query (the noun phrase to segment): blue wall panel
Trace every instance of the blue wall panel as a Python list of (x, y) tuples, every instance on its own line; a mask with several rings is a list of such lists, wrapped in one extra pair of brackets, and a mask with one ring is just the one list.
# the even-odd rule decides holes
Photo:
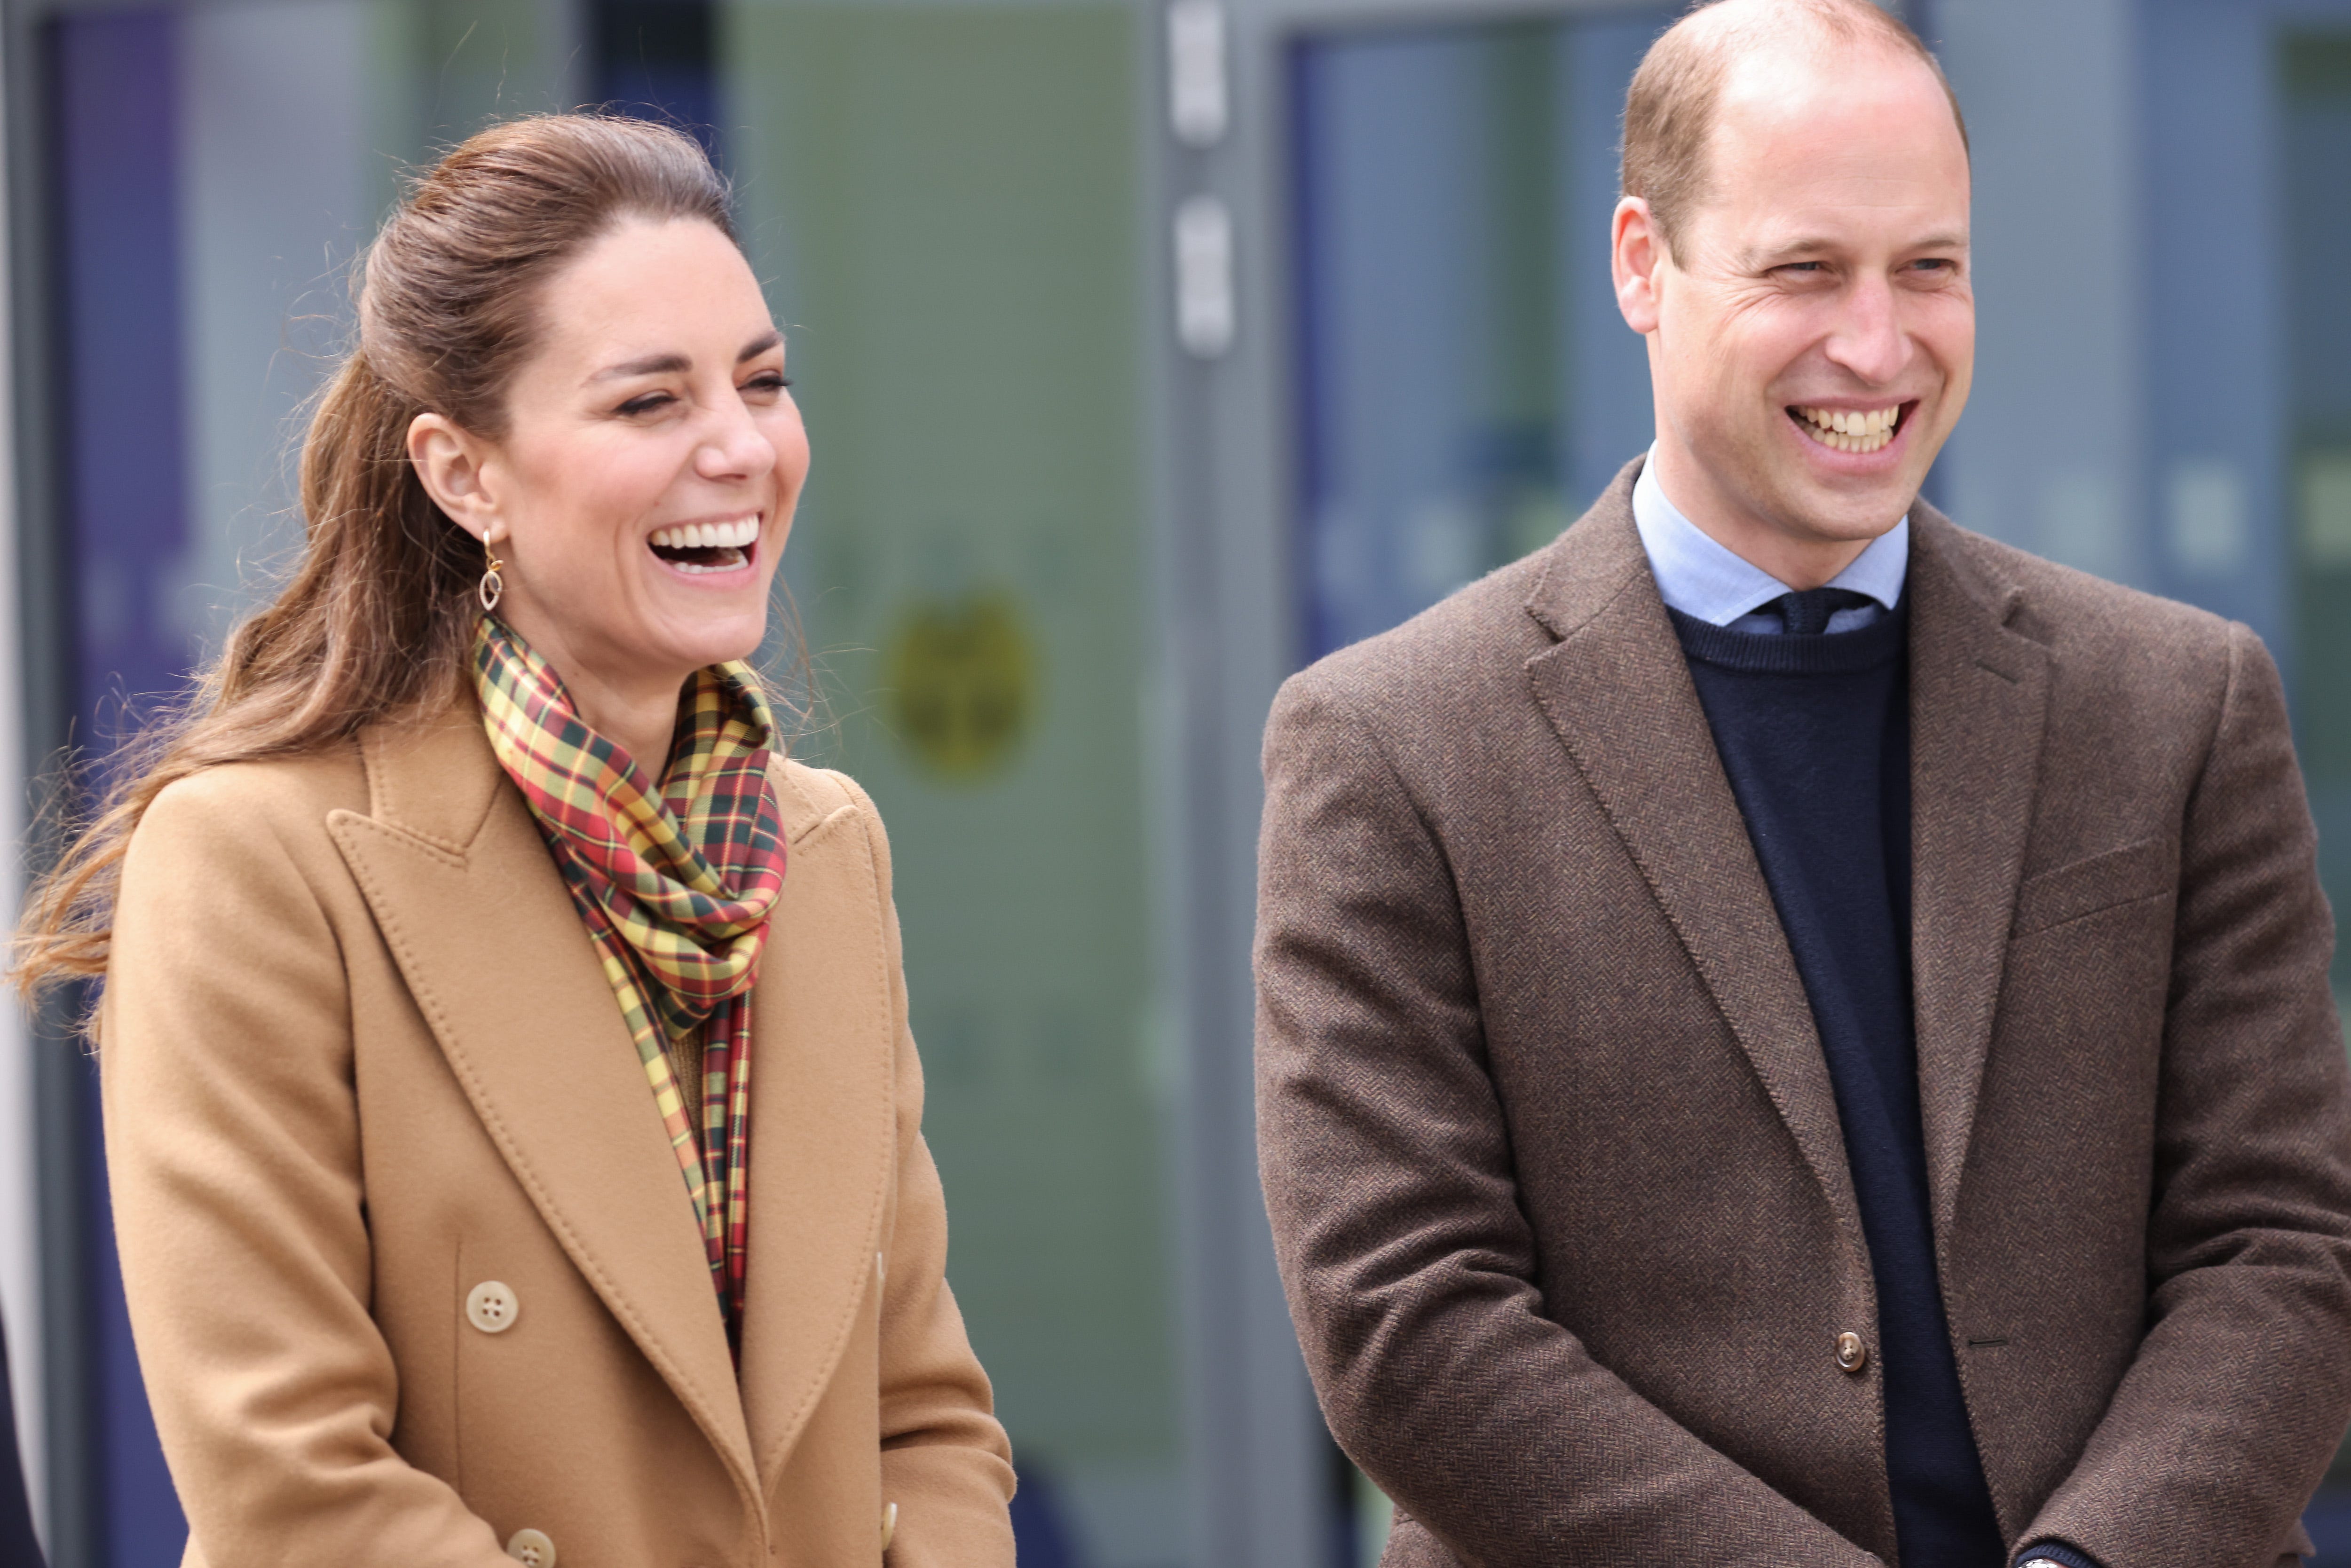
[[(162, 610), (160, 591), (185, 547), (183, 334), (178, 260), (176, 22), (167, 12), (127, 12), (55, 22), (52, 143), (61, 208), (56, 236), (63, 304), (64, 491), (71, 542), (79, 744), (101, 750), (141, 697), (173, 691), (186, 675), (190, 653)], [(99, 1560), (110, 1568), (166, 1568), (179, 1561), (186, 1531), (155, 1437), (124, 1310), (106, 1189), (94, 1074), (84, 1077), (79, 1174), (89, 1185), (89, 1321), (99, 1496), (94, 1500)]]

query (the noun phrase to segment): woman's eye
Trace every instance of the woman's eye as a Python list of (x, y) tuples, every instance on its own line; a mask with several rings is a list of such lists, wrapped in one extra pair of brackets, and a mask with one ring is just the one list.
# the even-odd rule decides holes
[(618, 413), (631, 416), (654, 412), (674, 401), (673, 395), (664, 392), (643, 393), (619, 405)]
[(745, 383), (742, 390), (746, 393), (757, 392), (770, 394), (780, 392), (793, 384), (789, 379), (779, 371), (767, 371), (756, 376)]

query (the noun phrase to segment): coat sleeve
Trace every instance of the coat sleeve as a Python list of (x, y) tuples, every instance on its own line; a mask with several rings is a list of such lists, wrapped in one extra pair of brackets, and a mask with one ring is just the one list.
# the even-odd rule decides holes
[(1281, 1275), (1309, 1367), (1333, 1435), (1367, 1474), (1459, 1563), (1479, 1568), (1552, 1568), (1565, 1561), (1857, 1568), (1878, 1561), (1688, 1431), (1593, 1360), (1576, 1337), (1541, 1312), (1532, 1233), (1520, 1207), (1503, 1111), (1487, 1067), (1468, 932), (1443, 846), (1368, 726), (1311, 673), (1284, 687), (1268, 727), (1257, 947), (1257, 1066), (1261, 1174)]
[(946, 1275), (947, 1228), (943, 1186), (921, 1131), (924, 1078), (910, 1028), (900, 932), (892, 894), (890, 851), (879, 815), (862, 789), (844, 779), (858, 805), (871, 845), (886, 934), (886, 961), (897, 1040), (895, 1071), (898, 1150), (894, 1212), (885, 1244), (880, 1347), (880, 1411), (884, 1502), (896, 1508), (886, 1560), (890, 1568), (1014, 1568), (1014, 1545), (1008, 1506), (1015, 1486), (1008, 1440), (992, 1412), (992, 1388), (971, 1347)]
[(2296, 1522), (2351, 1419), (2351, 1074), (2328, 977), (2334, 927), (2317, 877), (2314, 839), (2277, 672), (2258, 638), (2232, 626), (2219, 722), (2187, 804), (2154, 1151), (2154, 1191), (2147, 1228), (2148, 1325), (2135, 1359), (2075, 1467), (2022, 1538), (2066, 1540), (2114, 1568), (2190, 1568), (2275, 1563), (2295, 1542)]
[(512, 1568), (490, 1530), (445, 1483), (407, 1464), (390, 1443), (400, 1395), (392, 1354), (370, 1314), (371, 1250), (363, 1202), (348, 988), (336, 936), (321, 906), (237, 769), (221, 769), (178, 782), (157, 797), (133, 837), (123, 871), (99, 1035), (106, 1148), (123, 1281), (147, 1394), (199, 1562), (260, 1568), (333, 1562), (346, 1568)]

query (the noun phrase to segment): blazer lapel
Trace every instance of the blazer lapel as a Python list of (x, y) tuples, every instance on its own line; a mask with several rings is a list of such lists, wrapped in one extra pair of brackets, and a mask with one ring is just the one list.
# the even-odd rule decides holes
[(896, 1134), (893, 1074), (897, 1026), (883, 925), (890, 913), (876, 907), (877, 872), (859, 813), (847, 804), (820, 815), (783, 768), (778, 770), (778, 797), (790, 845), (789, 871), (772, 921), (755, 1001), (750, 1175), (752, 1228), (740, 1377), (762, 1488), (769, 1492), (846, 1348), (856, 1312), (872, 1310)]
[(2047, 702), (2047, 654), (2041, 645), (2006, 628), (2019, 605), (2019, 590), (1992, 577), (1956, 528), (1922, 502), (1915, 510), (1909, 570), (1913, 883), (1913, 988), (1921, 1103), (1935, 1228), (1939, 1238), (1950, 1234), (1992, 1027), (2007, 940), (2026, 850)]
[(1864, 1245), (1832, 1085), (1809, 1006), (1757, 859), (1632, 521), (1630, 494), (1635, 464), (1559, 542), (1528, 609), (1560, 642), (1528, 663), (1535, 696), (1640, 871), (1855, 1246)]
[(688, 1196), (639, 1061), (590, 941), (521, 796), (507, 783), (467, 703), (438, 720), (403, 730), (370, 732), (365, 740), (371, 813), (336, 812), (329, 826), (427, 1024), (500, 1153), (573, 1261), (719, 1451), (764, 1532), (767, 1516), (731, 1357)]

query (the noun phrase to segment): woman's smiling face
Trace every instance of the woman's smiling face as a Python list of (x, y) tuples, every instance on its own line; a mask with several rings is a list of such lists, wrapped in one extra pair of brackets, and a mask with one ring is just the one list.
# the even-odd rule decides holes
[(570, 682), (618, 691), (675, 686), (692, 669), (751, 654), (765, 632), (769, 591), (809, 463), (806, 434), (783, 374), (785, 350), (751, 270), (734, 243), (706, 221), (621, 221), (549, 280), (536, 305), (538, 340), (507, 391), (506, 429), (488, 441), (428, 413), (412, 430), (410, 450), (437, 502), (503, 560), (500, 614)]

